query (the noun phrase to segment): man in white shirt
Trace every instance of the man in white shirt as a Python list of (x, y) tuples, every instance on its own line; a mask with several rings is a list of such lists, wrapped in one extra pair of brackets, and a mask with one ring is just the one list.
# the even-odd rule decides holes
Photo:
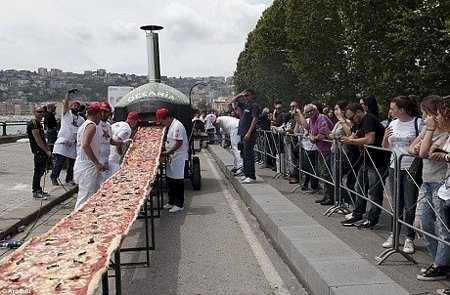
[(213, 110), (212, 110), (206, 115), (205, 120), (205, 128), (207, 135), (208, 133), (209, 144), (214, 144), (215, 142), (215, 130), (214, 123), (216, 120), (216, 115), (215, 115)]
[(69, 103), (70, 94), (76, 93), (77, 89), (72, 89), (65, 93), (63, 104), (63, 114), (61, 120), (61, 127), (58, 133), (58, 137), (55, 143), (53, 150), (54, 161), (51, 176), (52, 185), (59, 186), (58, 179), (64, 163), (67, 159), (68, 162), (67, 167), (67, 172), (65, 182), (69, 185), (74, 185), (73, 178), (73, 168), (76, 156), (77, 156), (76, 145), (76, 136), (78, 128), (86, 120), (78, 114), (80, 106), (80, 101), (74, 100)]
[(156, 113), (156, 118), (158, 122), (168, 128), (164, 152), (162, 152), (161, 156), (166, 158), (166, 175), (168, 191), (169, 201), (164, 207), (164, 209), (169, 209), (169, 212), (174, 213), (184, 210), (184, 172), (185, 162), (188, 158), (188, 140), (185, 128), (181, 122), (174, 118), (168, 109), (164, 108), (159, 108)]
[(128, 144), (131, 140), (132, 129), (136, 127), (139, 120), (138, 112), (130, 112), (127, 117), (127, 120), (124, 122), (117, 122), (112, 125), (112, 136), (114, 140), (122, 141), (122, 144), (116, 145), (115, 146), (111, 145), (110, 149), (109, 162), (109, 174), (112, 175), (116, 173), (120, 168), (120, 163), (123, 153), (126, 149)]
[(219, 133), (220, 129), (222, 130), (221, 134), (228, 134), (230, 137), (231, 147), (233, 152), (234, 158), (234, 167), (231, 171), (237, 176), (243, 173), (243, 160), (240, 152), (238, 149), (238, 144), (240, 141), (240, 136), (237, 134), (239, 122), (239, 119), (229, 116), (220, 116), (215, 120), (216, 133)]

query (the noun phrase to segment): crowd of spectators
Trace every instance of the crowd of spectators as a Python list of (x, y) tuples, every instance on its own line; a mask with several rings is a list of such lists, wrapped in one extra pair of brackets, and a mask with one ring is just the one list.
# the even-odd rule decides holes
[[(384, 201), (396, 195), (399, 200), (399, 215), (407, 225), (403, 229), (405, 237), (401, 251), (409, 255), (416, 251), (414, 241), (418, 235), (423, 237), (433, 260), (432, 264), (417, 275), (417, 279), (426, 281), (446, 279), (450, 264), (450, 248), (443, 241), (450, 243), (449, 221), (450, 205), (449, 159), (450, 145), (450, 97), (429, 96), (422, 99), (413, 95), (392, 97), (388, 106), (380, 106), (374, 96), (365, 96), (356, 101), (339, 101), (333, 106), (324, 106), (319, 102), (306, 103), (302, 107), (298, 101), (291, 101), (286, 110), (282, 101), (275, 101), (273, 106), (261, 109), (253, 100), (254, 94), (253, 90), (244, 90), (233, 99), (233, 108), (226, 114), (215, 113), (218, 121), (222, 115), (240, 118), (239, 139), (244, 147), (247, 140), (256, 152), (251, 161), (282, 173), (289, 183), (299, 185), (302, 191), (321, 196), (315, 201), (323, 205), (335, 205), (337, 200), (333, 184), (335, 177), (340, 177), (340, 188), (341, 202), (352, 211), (341, 221), (342, 226), (372, 229), (377, 228)], [(393, 248), (394, 232), (381, 246), (387, 248)], [(254, 169), (242, 177), (242, 183), (254, 183), (247, 180), (249, 174), (254, 181)], [(380, 108), (389, 110), (385, 118), (380, 118)], [(244, 163), (249, 161), (249, 153), (243, 148)], [(287, 166), (280, 169), (281, 153)], [(337, 166), (338, 154), (342, 155), (340, 171)], [(257, 116), (257, 129), (253, 129), (252, 123)], [(423, 232), (439, 237), (442, 241), (427, 235)], [(398, 194), (394, 194), (398, 184)], [(395, 234), (399, 235), (399, 225)], [(392, 230), (395, 221), (391, 220)], [(220, 132), (220, 128), (216, 128), (216, 133)]]

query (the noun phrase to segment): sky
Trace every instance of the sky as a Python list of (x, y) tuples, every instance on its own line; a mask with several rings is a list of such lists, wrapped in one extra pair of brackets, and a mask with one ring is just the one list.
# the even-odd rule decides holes
[(248, 33), (254, 28), (263, 11), (271, 5), (273, 0), (177, 0), (126, 0), (38, 0), (0, 0), (0, 70), (12, 69), (37, 71), (38, 67), (57, 68), (67, 72), (82, 73), (86, 70), (106, 69), (107, 72), (147, 75), (147, 49), (145, 33), (139, 29), (142, 25), (160, 25), (165, 28), (159, 32), (161, 75), (168, 76), (196, 77), (201, 76), (228, 76), (233, 75), (239, 53), (243, 50)]

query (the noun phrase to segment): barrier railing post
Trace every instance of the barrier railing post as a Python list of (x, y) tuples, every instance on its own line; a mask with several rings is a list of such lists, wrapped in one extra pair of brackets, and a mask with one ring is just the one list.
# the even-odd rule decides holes
[(347, 214), (351, 212), (347, 206), (344, 206), (342, 198), (342, 187), (341, 189), (342, 181), (342, 144), (338, 141), (336, 139), (334, 143), (336, 148), (335, 153), (335, 163), (333, 167), (334, 181), (334, 206), (331, 207), (323, 214), (329, 217), (334, 213), (338, 213)]
[(390, 256), (395, 253), (399, 253), (407, 259), (417, 265), (417, 262), (410, 255), (404, 252), (399, 249), (400, 245), (399, 241), (400, 237), (400, 225), (399, 221), (400, 215), (400, 191), (401, 185), (400, 181), (401, 169), (401, 161), (405, 155), (402, 153), (394, 163), (394, 182), (395, 186), (393, 200), (394, 198), (394, 205), (392, 227), (393, 243), (393, 247), (383, 251), (380, 255), (375, 258), (378, 263), (376, 264), (380, 265)]
[(7, 136), (6, 129), (6, 122), (2, 122), (2, 136)]

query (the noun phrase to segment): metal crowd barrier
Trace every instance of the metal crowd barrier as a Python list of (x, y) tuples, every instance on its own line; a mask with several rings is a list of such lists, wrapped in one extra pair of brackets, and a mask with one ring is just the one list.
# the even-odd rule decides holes
[[(416, 158), (419, 156), (407, 154), (402, 154), (399, 156), (393, 155), (394, 171), (394, 183), (396, 186), (390, 200), (388, 197), (389, 209), (372, 201), (369, 195), (371, 187), (366, 190), (361, 187), (362, 195), (355, 190), (356, 185), (365, 185), (358, 182), (357, 176), (359, 172), (353, 166), (348, 156), (343, 150), (343, 145), (338, 141), (334, 141), (336, 149), (333, 155), (335, 164), (330, 166), (331, 160), (327, 159), (327, 155), (319, 150), (317, 150), (317, 159), (311, 159), (311, 157), (302, 146), (302, 140), (310, 140), (302, 135), (284, 134), (268, 131), (258, 131), (258, 138), (255, 145), (255, 153), (258, 159), (263, 162), (260, 168), (267, 167), (267, 159), (274, 159), (276, 162), (276, 174), (274, 178), (290, 172), (286, 167), (293, 167), (299, 171), (299, 183), (292, 192), (295, 192), (301, 185), (302, 177), (308, 176), (318, 179), (320, 183), (333, 185), (334, 194), (334, 205), (326, 210), (325, 215), (330, 216), (334, 213), (346, 214), (351, 212), (348, 205), (343, 200), (342, 192), (345, 191), (351, 196), (352, 194), (369, 202), (371, 206), (375, 206), (392, 217), (393, 221), (392, 225), (393, 243), (393, 247), (382, 252), (376, 259), (380, 265), (392, 254), (399, 253), (409, 261), (417, 263), (410, 255), (400, 250), (400, 232), (399, 228), (401, 225), (411, 228), (420, 234), (425, 235), (450, 247), (450, 241), (443, 240), (438, 236), (411, 225), (402, 220), (403, 214), (403, 208), (400, 208), (400, 190), (401, 182), (399, 181), (401, 170), (401, 161), (406, 157), (412, 157)], [(369, 145), (365, 145), (365, 156), (360, 165), (365, 165), (368, 160), (370, 164), (375, 166), (375, 161), (368, 152), (370, 150), (379, 150), (387, 153), (391, 153), (390, 149), (383, 148)], [(375, 168), (378, 178), (376, 184), (381, 183), (384, 192), (390, 193), (385, 183), (389, 166), (381, 171)], [(293, 161), (293, 147), (285, 144), (297, 136), (299, 148), (298, 164)], [(355, 187), (347, 187), (341, 180), (348, 176), (351, 172), (356, 179)], [(433, 204), (429, 204), (437, 218), (441, 219), (441, 223), (445, 226), (445, 230), (450, 231), (445, 221), (443, 221)], [(305, 161), (312, 169), (312, 171), (307, 171), (302, 168)], [(343, 170), (343, 164), (347, 164), (350, 169), (346, 175)], [(412, 207), (417, 205), (420, 200), (419, 199), (409, 208), (404, 208), (405, 212)], [(330, 180), (321, 176), (326, 172), (330, 175)], [(416, 187), (420, 190), (419, 184), (414, 180)], [(319, 159), (321, 159), (322, 167), (319, 167)], [(408, 177), (414, 179), (407, 170)], [(317, 147), (314, 143), (311, 148)], [(281, 142), (285, 143), (283, 148)]]
[[(7, 136), (12, 134), (8, 134), (7, 129), (7, 127), (16, 126), (27, 126), (28, 122), (29, 121), (20, 121), (10, 122), (2, 121), (4, 122), (0, 122), (0, 123), (2, 127), (2, 136)], [(18, 134), (26, 134), (26, 130), (25, 132)]]

